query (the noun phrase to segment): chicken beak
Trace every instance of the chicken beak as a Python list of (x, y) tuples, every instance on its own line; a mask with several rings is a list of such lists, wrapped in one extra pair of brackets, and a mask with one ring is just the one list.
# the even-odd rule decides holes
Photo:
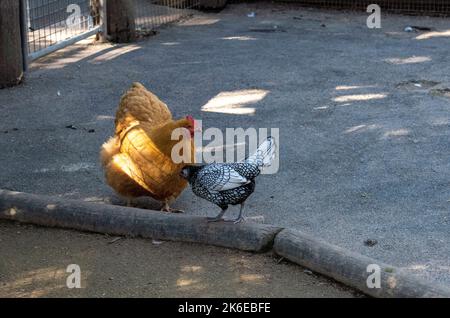
[(194, 123), (194, 132), (202, 132), (202, 129), (201, 124), (200, 126), (196, 120)]

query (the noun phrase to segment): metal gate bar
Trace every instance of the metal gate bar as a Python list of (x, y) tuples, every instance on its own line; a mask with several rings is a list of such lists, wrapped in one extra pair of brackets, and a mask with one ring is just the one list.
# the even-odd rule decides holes
[(40, 50), (28, 54), (28, 61), (32, 61), (49, 54), (66, 47), (75, 43), (79, 41), (87, 38), (96, 34), (101, 31), (101, 28), (102, 27), (98, 26), (93, 28), (93, 29), (77, 35), (69, 37), (68, 39), (62, 40)]
[(25, 13), (25, 20), (26, 36), (25, 40), (27, 57), (28, 62), (29, 62), (95, 34), (101, 30), (100, 19), (100, 14), (96, 8), (99, 0), (22, 0)]

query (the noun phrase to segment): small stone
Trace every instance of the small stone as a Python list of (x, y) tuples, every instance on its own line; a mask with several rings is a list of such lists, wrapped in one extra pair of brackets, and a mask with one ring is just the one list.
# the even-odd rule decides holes
[(373, 239), (368, 239), (364, 241), (364, 245), (371, 247), (375, 246), (378, 242), (377, 240)]

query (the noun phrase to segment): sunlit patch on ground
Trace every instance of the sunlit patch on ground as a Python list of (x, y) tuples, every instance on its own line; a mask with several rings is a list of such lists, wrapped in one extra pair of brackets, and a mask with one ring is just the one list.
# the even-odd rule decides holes
[(339, 102), (343, 102), (343, 103), (347, 102), (360, 101), (365, 101), (386, 98), (387, 94), (382, 93), (380, 94), (362, 94), (346, 95), (337, 97), (333, 99), (334, 101)]
[(385, 60), (386, 62), (397, 65), (409, 64), (413, 64), (418, 63), (428, 62), (432, 60), (431, 57), (425, 56), (412, 56), (414, 57), (402, 58), (389, 58)]
[(437, 31), (429, 32), (421, 34), (416, 37), (417, 40), (424, 40), (434, 38), (446, 37), (450, 37), (450, 30), (445, 30), (447, 31)]
[(227, 114), (250, 115), (254, 114), (257, 110), (253, 107), (245, 107), (248, 105), (254, 104), (260, 101), (266, 97), (269, 92), (267, 90), (259, 89), (250, 89), (248, 90), (241, 90), (229, 92), (222, 92), (217, 95), (213, 98), (208, 101), (208, 103), (201, 107), (202, 111), (211, 112), (215, 112)]

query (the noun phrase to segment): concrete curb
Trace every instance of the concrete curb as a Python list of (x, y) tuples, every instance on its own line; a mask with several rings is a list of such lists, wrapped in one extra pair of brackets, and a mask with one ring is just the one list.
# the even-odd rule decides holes
[(200, 243), (258, 252), (270, 249), (275, 236), (281, 229), (270, 225), (247, 223), (237, 225), (228, 223), (207, 223), (204, 217), (171, 214), (155, 211), (85, 202), (74, 200), (68, 200), (56, 197), (44, 196), (0, 190), (0, 219), (5, 219), (47, 226), (75, 229), (79, 230), (117, 235), (137, 236), (148, 238), (177, 241)]
[[(450, 288), (419, 279), (408, 273), (370, 258), (330, 244), (297, 231), (263, 224), (249, 223), (236, 224), (220, 223), (207, 223), (204, 217), (170, 214), (154, 211), (93, 203), (47, 196), (0, 190), (0, 219), (10, 220), (46, 226), (57, 227), (117, 235), (124, 235), (166, 240), (200, 243), (257, 252), (266, 251), (273, 247), (275, 253), (291, 261), (357, 289), (373, 297), (450, 297)], [(368, 289), (366, 282), (369, 275), (366, 268), (370, 264), (377, 264), (381, 269), (381, 288)]]
[[(291, 261), (357, 289), (368, 295), (376, 297), (416, 298), (445, 297), (450, 297), (450, 288), (431, 283), (420, 279), (393, 266), (388, 265), (373, 259), (330, 244), (295, 230), (285, 229), (276, 236), (273, 248), (276, 254), (282, 256)], [(368, 288), (367, 283), (368, 278), (373, 272), (373, 270), (367, 271), (370, 264), (375, 264), (379, 266), (380, 270), (380, 288)]]

